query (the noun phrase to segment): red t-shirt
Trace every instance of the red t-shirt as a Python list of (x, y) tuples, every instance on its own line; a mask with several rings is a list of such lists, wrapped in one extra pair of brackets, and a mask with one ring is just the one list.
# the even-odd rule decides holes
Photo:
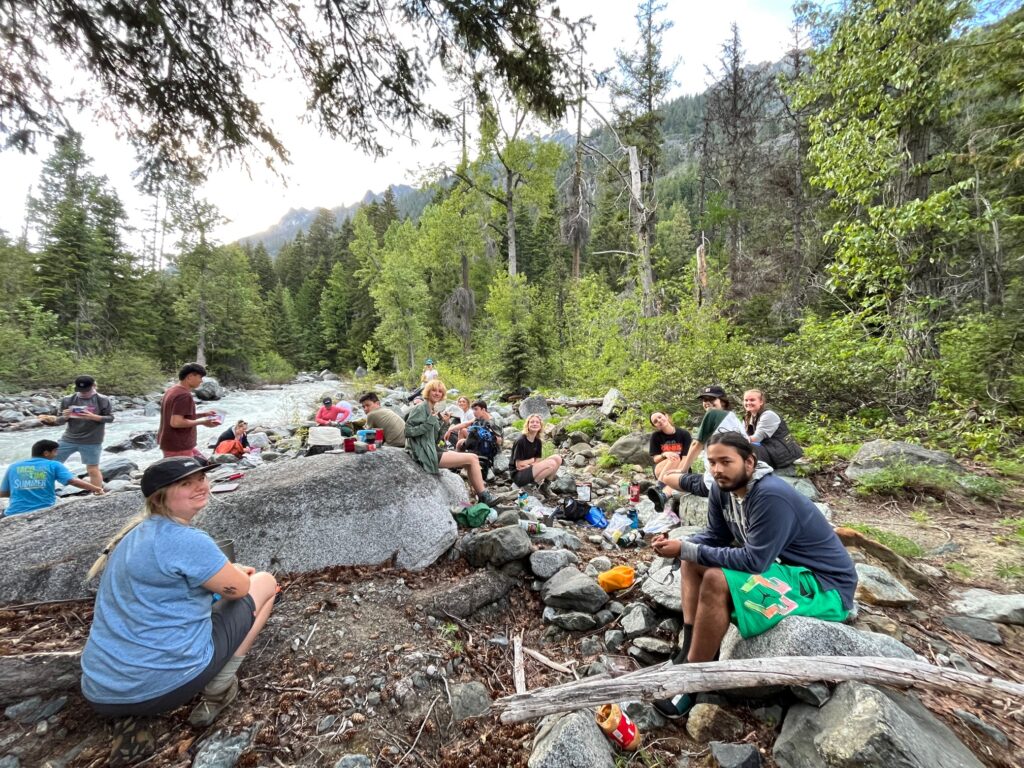
[(158, 446), (165, 451), (185, 451), (195, 448), (197, 441), (197, 432), (196, 427), (175, 428), (170, 426), (170, 419), (172, 415), (178, 415), (190, 419), (196, 419), (196, 409), (191, 389), (178, 383), (166, 391), (162, 400), (160, 426), (158, 434)]

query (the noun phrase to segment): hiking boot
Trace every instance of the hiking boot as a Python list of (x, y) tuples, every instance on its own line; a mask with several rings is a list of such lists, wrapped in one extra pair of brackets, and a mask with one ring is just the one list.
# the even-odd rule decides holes
[(149, 728), (149, 720), (140, 718), (131, 717), (117, 720), (112, 726), (112, 742), (107, 765), (113, 768), (135, 765), (155, 753), (156, 749), (156, 740), (152, 732)]
[(663, 510), (667, 501), (666, 495), (658, 488), (653, 486), (646, 491), (647, 498), (651, 500), (654, 505), (655, 512), (660, 514)]
[(685, 716), (695, 704), (695, 700), (688, 694), (683, 693), (675, 696), (670, 699), (658, 700), (652, 702), (654, 707), (664, 716), (671, 719), (676, 719)]
[(239, 684), (236, 676), (222, 693), (213, 695), (203, 694), (201, 701), (192, 711), (189, 716), (189, 723), (194, 726), (204, 727), (212, 724), (221, 712), (237, 697), (239, 690)]
[(497, 499), (488, 491), (485, 491), (477, 495), (478, 502), (486, 504), (488, 507), (495, 508), (498, 503)]
[(677, 493), (668, 498), (668, 510), (678, 518), (681, 498), (681, 494)]
[(551, 482), (549, 479), (544, 481), (539, 485), (539, 490), (546, 500), (553, 500), (559, 497), (551, 489)]

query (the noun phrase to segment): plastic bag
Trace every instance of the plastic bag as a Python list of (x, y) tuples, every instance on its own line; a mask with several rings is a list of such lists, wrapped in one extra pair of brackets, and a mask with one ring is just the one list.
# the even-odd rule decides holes
[[(488, 522), (493, 511), (485, 503), (478, 503), (463, 508), (453, 514), (458, 526), (463, 527), (475, 528), (483, 525)], [(493, 518), (496, 519), (496, 512)]]
[(603, 511), (598, 506), (590, 506), (590, 507), (585, 517), (585, 522), (592, 526), (602, 529), (607, 528), (608, 522), (604, 515)]
[(635, 579), (635, 572), (633, 568), (628, 566), (620, 565), (612, 568), (599, 574), (597, 578), (598, 583), (604, 591), (609, 593), (632, 586)]
[(666, 510), (651, 518), (642, 529), (644, 534), (651, 534), (664, 533), (680, 525), (680, 520), (673, 512)]
[(620, 534), (634, 527), (634, 518), (629, 515), (627, 509), (620, 509), (615, 511), (605, 530), (606, 534), (611, 535), (617, 532)]

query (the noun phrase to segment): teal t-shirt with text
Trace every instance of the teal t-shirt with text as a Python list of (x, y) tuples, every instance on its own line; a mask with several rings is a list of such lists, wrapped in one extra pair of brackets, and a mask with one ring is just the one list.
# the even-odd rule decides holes
[(62, 464), (53, 460), (39, 457), (20, 461), (9, 466), (0, 485), (0, 492), (7, 492), (10, 496), (10, 502), (3, 516), (17, 515), (51, 507), (56, 503), (55, 482), (66, 485), (76, 476)]

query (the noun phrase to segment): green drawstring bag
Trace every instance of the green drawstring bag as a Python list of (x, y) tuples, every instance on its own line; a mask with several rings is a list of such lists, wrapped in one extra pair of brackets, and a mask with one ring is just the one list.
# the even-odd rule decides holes
[(459, 527), (477, 528), (483, 525), (486, 521), (492, 510), (487, 504), (481, 502), (471, 506), (465, 507), (458, 511), (453, 513), (456, 522)]

